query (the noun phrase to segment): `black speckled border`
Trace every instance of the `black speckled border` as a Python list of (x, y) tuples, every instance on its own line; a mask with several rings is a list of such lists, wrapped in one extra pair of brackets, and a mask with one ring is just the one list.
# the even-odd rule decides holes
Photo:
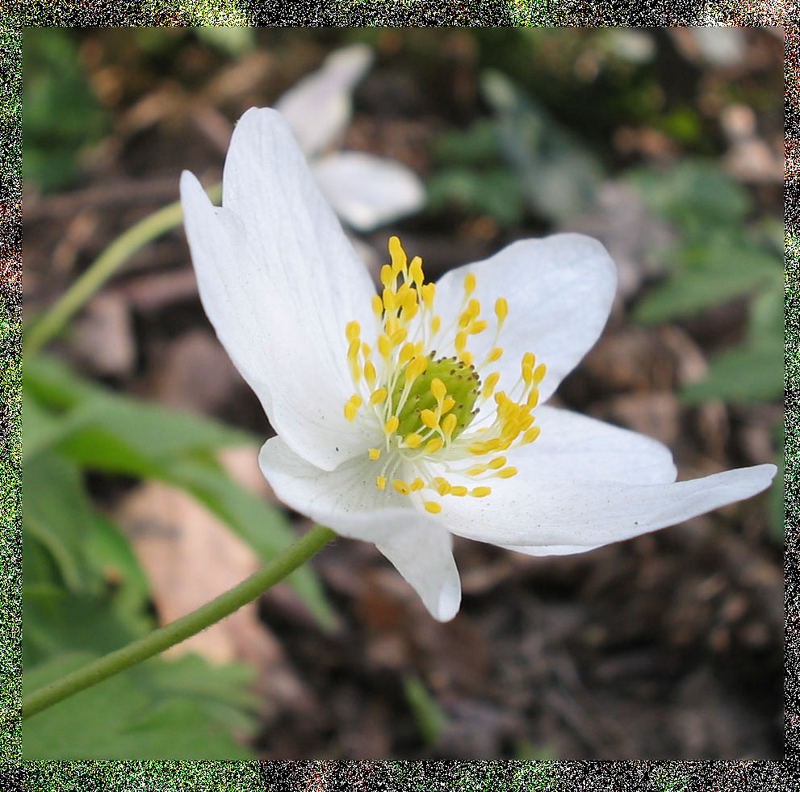
[[(55, 2), (28, 0), (19, 16), (0, 11), (0, 51), (3, 75), (0, 122), (2, 129), (1, 215), (2, 237), (2, 384), (3, 396), (2, 537), (0, 543), (3, 570), (0, 655), (2, 668), (0, 750), (2, 788), (40, 790), (268, 790), (323, 789), (308, 783), (307, 770), (328, 778), (327, 789), (455, 789), (466, 771), (493, 774), (497, 781), (483, 789), (537, 789), (521, 781), (528, 763), (520, 762), (79, 762), (20, 762), (19, 693), (20, 689), (20, 487), (21, 153), (21, 26), (126, 26), (184, 24), (202, 21), (175, 2)], [(797, 430), (799, 374), (797, 309), (800, 302), (800, 211), (796, 194), (800, 180), (800, 73), (797, 48), (798, 24), (790, 18), (793, 0), (651, 0), (648, 4), (575, 0), (463, 0), (342, 0), (293, 3), (290, 13), (276, 0), (240, 5), (242, 17), (256, 24), (291, 26), (426, 26), (550, 24), (577, 26), (785, 25), (786, 185), (786, 265), (787, 460), (786, 471), (787, 549), (785, 559), (786, 593), (786, 760), (779, 762), (675, 762), (625, 761), (614, 762), (548, 761), (552, 790), (650, 790), (787, 792), (798, 787), (800, 719), (798, 673), (798, 533), (797, 520), (799, 451)], [(203, 23), (231, 24), (223, 14)], [(343, 786), (347, 778), (364, 778), (363, 784)], [(226, 11), (237, 11), (233, 0), (227, 0)]]

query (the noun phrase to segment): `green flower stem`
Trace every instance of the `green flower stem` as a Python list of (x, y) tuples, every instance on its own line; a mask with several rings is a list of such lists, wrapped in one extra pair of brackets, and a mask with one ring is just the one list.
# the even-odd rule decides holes
[[(115, 239), (69, 288), (53, 307), (34, 323), (26, 335), (26, 353), (31, 354), (35, 353), (60, 332), (68, 321), (129, 257), (148, 243), (182, 222), (182, 205), (177, 201), (144, 218)], [(207, 190), (210, 199), (215, 203), (221, 199), (221, 184), (217, 184)]]
[(70, 696), (141, 662), (188, 638), (229, 615), (258, 596), (284, 578), (335, 538), (336, 534), (328, 527), (316, 526), (269, 564), (233, 588), (189, 614), (120, 649), (106, 655), (27, 696), (23, 701), (22, 719), (31, 716)]

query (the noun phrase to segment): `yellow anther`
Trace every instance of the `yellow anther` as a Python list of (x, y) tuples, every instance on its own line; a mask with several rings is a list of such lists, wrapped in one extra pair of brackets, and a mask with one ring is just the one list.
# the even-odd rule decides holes
[(476, 284), (476, 277), (474, 273), (470, 273), (465, 277), (464, 286), (465, 294), (470, 295), (475, 290)]
[(467, 341), (467, 335), (466, 331), (461, 331), (457, 333), (455, 341), (455, 347), (458, 352), (464, 351)]
[(380, 279), (383, 286), (387, 288), (394, 282), (395, 278), (390, 265), (383, 265), (380, 272)]
[(383, 311), (383, 301), (379, 295), (375, 294), (372, 298), (372, 309), (377, 318), (380, 319), (382, 315)]
[(467, 487), (463, 486), (452, 486), (450, 489), (448, 494), (456, 496), (461, 497), (466, 495), (468, 491)]
[(363, 401), (361, 397), (357, 394), (353, 394), (344, 407), (344, 413), (347, 420), (351, 422), (355, 419), (357, 412)]
[(394, 346), (398, 346), (403, 343), (407, 336), (408, 330), (404, 327), (400, 327), (392, 333), (390, 337), (391, 341)]
[(396, 273), (406, 270), (407, 262), (407, 256), (398, 237), (396, 235), (389, 238), (388, 247), (392, 262), (392, 270)]
[(431, 330), (434, 336), (438, 333), (441, 327), (441, 316), (437, 315), (432, 318), (431, 324)]
[(374, 448), (369, 448), (368, 453), (369, 459), (373, 461), (379, 459), (381, 453), (380, 449)]
[(500, 377), (500, 372), (492, 372), (486, 379), (483, 389), (483, 398), (487, 399), (491, 397), (498, 382)]
[(423, 424), (429, 428), (433, 429), (438, 426), (438, 422), (437, 418), (435, 414), (432, 410), (428, 409), (423, 409), (420, 414), (420, 418)]
[(360, 351), (361, 347), (360, 342), (358, 338), (353, 338), (355, 339), (351, 340), (348, 348), (348, 359), (352, 361), (356, 359)]
[(386, 311), (394, 311), (397, 306), (396, 293), (392, 290), (388, 288), (385, 288), (382, 293), (382, 298), (384, 307)]
[(526, 403), (527, 407), (532, 409), (538, 405), (539, 395), (539, 390), (534, 388), (530, 392), (527, 398)]
[(431, 308), (433, 304), (435, 296), (435, 286), (432, 282), (428, 284), (425, 284), (420, 287), (420, 292), (424, 303), (426, 307)]
[(347, 324), (346, 329), (346, 336), (348, 341), (353, 341), (359, 338), (360, 332), (360, 327), (359, 323), (355, 321), (352, 321)]
[(479, 497), (477, 498), (488, 496), (492, 491), (490, 487), (484, 487), (479, 487), (473, 488), (469, 494), (474, 497)]
[(479, 475), (487, 471), (487, 466), (477, 466), (479, 467), (474, 467), (467, 470), (467, 475), (472, 476)]
[(474, 360), (474, 354), (468, 351), (463, 351), (459, 353), (459, 358), (464, 364), (464, 365), (468, 367), (473, 364)]
[(424, 506), (427, 511), (434, 514), (438, 514), (442, 511), (442, 507), (439, 503), (432, 501), (424, 501)]
[(392, 345), (390, 340), (388, 336), (383, 332), (378, 338), (378, 350), (382, 357), (387, 358), (390, 356), (392, 349)]
[(364, 365), (364, 377), (371, 388), (373, 386), (376, 380), (377, 376), (376, 370), (374, 365), (371, 361), (367, 361)]
[(509, 478), (515, 476), (518, 472), (517, 468), (513, 467), (507, 467), (494, 474), (501, 478)]
[(498, 322), (502, 324), (505, 320), (508, 314), (508, 303), (506, 299), (501, 297), (496, 300), (495, 305), (495, 313), (497, 317)]
[(377, 388), (371, 395), (369, 400), (371, 405), (381, 404), (385, 401), (388, 395), (388, 392), (386, 388)]
[(527, 430), (523, 436), (523, 444), (531, 443), (536, 440), (539, 435), (541, 431), (540, 427), (535, 426)]
[(442, 430), (449, 440), (457, 425), (457, 417), (453, 412), (444, 417), (441, 424)]
[(533, 377), (533, 384), (537, 386), (541, 383), (544, 378), (546, 374), (546, 365), (543, 363), (537, 366), (534, 372)]
[(404, 437), (405, 443), (408, 447), (413, 449), (417, 448), (421, 445), (422, 441), (422, 436), (417, 433), (410, 433)]
[(384, 428), (387, 435), (393, 434), (397, 429), (399, 425), (399, 420), (397, 416), (391, 416), (386, 422)]
[(434, 480), (436, 487), (437, 492), (441, 495), (445, 495), (449, 493), (451, 489), (451, 485), (445, 478), (441, 477), (436, 477)]
[(409, 272), (412, 279), (417, 285), (418, 287), (422, 286), (424, 279), (424, 275), (422, 267), (422, 261), (419, 256), (415, 256), (412, 260), (409, 266)]
[(506, 464), (506, 457), (501, 456), (494, 459), (487, 463), (487, 467), (494, 469), (498, 469), (502, 467)]
[(487, 359), (487, 362), (494, 362), (500, 359), (503, 353), (503, 349), (499, 347), (495, 347), (497, 348), (493, 348), (490, 354)]
[(410, 486), (411, 491), (417, 491), (423, 488), (425, 484), (421, 477), (416, 477)]
[(391, 482), (393, 486), (397, 492), (403, 495), (408, 495), (411, 490), (410, 486), (404, 481), (399, 479), (396, 479)]
[(399, 362), (401, 365), (406, 363), (410, 361), (415, 355), (416, 345), (410, 342), (406, 342), (401, 350), (399, 358)]
[(446, 387), (443, 381), (439, 378), (433, 378), (430, 388), (431, 392), (436, 400), (440, 402), (443, 401), (447, 393)]
[(401, 313), (401, 317), (404, 322), (407, 322), (411, 320), (417, 315), (419, 308), (415, 300), (411, 299), (406, 299), (403, 304)]
[(427, 357), (415, 357), (407, 366), (405, 374), (407, 382), (411, 381), (422, 375), (425, 371), (427, 367), (428, 361)]
[(376, 487), (381, 490), (385, 490), (387, 482), (387, 478), (379, 475), (376, 479)]
[(441, 410), (441, 414), (444, 415), (456, 405), (456, 401), (452, 396), (447, 396), (442, 403)]
[(425, 447), (425, 453), (432, 454), (438, 452), (443, 447), (444, 443), (441, 437), (435, 437), (428, 441)]
[(486, 330), (488, 326), (488, 322), (484, 320), (480, 320), (472, 323), (468, 330), (468, 334), (478, 334)]

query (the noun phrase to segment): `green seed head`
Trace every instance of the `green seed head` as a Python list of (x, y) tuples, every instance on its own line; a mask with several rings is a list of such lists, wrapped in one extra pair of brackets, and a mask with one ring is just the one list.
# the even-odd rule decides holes
[(391, 395), (392, 414), (397, 415), (399, 422), (397, 433), (404, 436), (414, 432), (423, 434), (429, 430), (421, 421), (421, 412), (426, 409), (436, 412), (437, 400), (431, 390), (431, 385), (434, 379), (438, 378), (445, 384), (447, 396), (455, 400), (455, 404), (447, 414), (455, 414), (457, 421), (452, 437), (457, 437), (471, 422), (477, 411), (473, 409), (480, 390), (480, 379), (473, 365), (467, 366), (455, 357), (435, 359), (429, 357), (426, 371), (413, 382), (406, 399), (399, 412), (397, 411), (405, 386), (405, 374), (401, 373)]

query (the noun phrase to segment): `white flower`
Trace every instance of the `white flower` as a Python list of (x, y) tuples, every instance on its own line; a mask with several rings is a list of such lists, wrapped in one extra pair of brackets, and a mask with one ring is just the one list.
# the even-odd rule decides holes
[(321, 190), (339, 216), (358, 231), (365, 232), (420, 209), (425, 204), (425, 190), (418, 177), (408, 168), (392, 160), (361, 152), (328, 150), (339, 142), (350, 121), (352, 109), (352, 91), (372, 63), (372, 51), (367, 45), (357, 44), (335, 51), (326, 58), (321, 68), (304, 78), (278, 99), (274, 107), (284, 115), (310, 164)]
[(667, 526), (763, 491), (776, 473), (774, 465), (762, 465), (678, 483), (670, 451), (653, 439), (561, 409), (541, 405), (595, 342), (605, 323), (615, 290), (615, 267), (601, 244), (580, 234), (566, 234), (515, 242), (488, 259), (448, 272), (435, 285), (425, 283), (419, 258), (408, 262), (397, 238), (389, 240), (392, 263), (383, 267), (380, 296), (323, 198), (284, 119), (272, 109), (249, 109), (236, 126), (224, 169), (223, 208), (213, 208), (194, 175), (182, 173), (181, 190), (187, 232), (203, 305), (231, 359), (257, 394), (278, 436), (267, 441), (259, 454), (262, 471), (284, 503), (344, 536), (374, 542), (419, 594), (435, 618), (448, 621), (460, 604), (460, 581), (451, 550), (451, 533), (534, 555), (578, 553)]

